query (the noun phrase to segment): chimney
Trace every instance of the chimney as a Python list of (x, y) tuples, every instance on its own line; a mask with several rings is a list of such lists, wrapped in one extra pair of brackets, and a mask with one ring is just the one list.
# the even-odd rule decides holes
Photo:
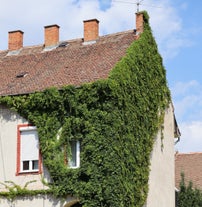
[(43, 28), (45, 29), (44, 36), (44, 41), (45, 47), (53, 46), (58, 44), (59, 42), (59, 28), (60, 28), (59, 26), (55, 24), (56, 25), (52, 25), (46, 26)]
[(143, 13), (139, 12), (140, 13), (136, 13), (136, 34), (138, 35), (143, 32), (144, 26), (144, 20)]
[(87, 20), (83, 21), (84, 23), (84, 42), (92, 41), (96, 41), (94, 40), (98, 39), (99, 35), (99, 21), (96, 19), (90, 19), (92, 20)]
[(17, 31), (10, 31), (8, 34), (9, 38), (8, 36), (8, 49), (12, 51), (18, 50), (22, 48), (23, 46), (23, 32), (19, 30), (15, 30)]

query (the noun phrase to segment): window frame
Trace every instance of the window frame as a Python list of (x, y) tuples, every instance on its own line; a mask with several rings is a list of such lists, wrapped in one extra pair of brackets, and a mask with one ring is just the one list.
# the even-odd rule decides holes
[[(37, 128), (34, 126), (30, 124), (21, 124), (17, 125), (17, 163), (16, 172), (16, 176), (20, 175), (29, 174), (41, 174), (42, 172), (42, 159), (40, 151), (40, 148), (39, 150), (38, 163), (38, 169), (34, 170), (22, 170), (22, 166), (21, 153), (21, 131), (31, 131), (36, 130), (37, 132)], [(32, 165), (34, 160), (28, 160), (29, 162), (29, 166), (31, 163)]]

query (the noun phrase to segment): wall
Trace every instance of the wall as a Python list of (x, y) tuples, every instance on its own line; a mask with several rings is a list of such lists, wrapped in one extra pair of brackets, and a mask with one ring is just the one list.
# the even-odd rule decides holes
[(13, 201), (5, 199), (0, 199), (0, 206), (3, 207), (28, 207), (26, 206), (33, 207), (69, 207), (74, 204), (78, 200), (74, 200), (72, 197), (68, 197), (65, 199), (61, 200), (53, 198), (49, 196), (34, 196), (30, 198), (28, 197), (23, 197), (15, 199)]
[[(45, 168), (43, 166), (43, 174), (34, 175), (32, 174), (28, 174), (24, 175), (16, 176), (16, 166), (17, 144), (17, 124), (27, 124), (28, 122), (16, 113), (5, 107), (0, 105), (0, 188), (0, 192), (8, 190), (1, 184), (6, 182), (4, 181), (11, 181), (20, 186), (24, 187), (27, 182), (35, 180), (37, 181), (28, 185), (28, 189), (38, 190), (39, 189), (46, 189), (47, 187), (43, 185), (41, 181), (42, 177), (46, 180), (50, 180), (49, 175)], [(65, 199), (60, 200), (46, 195), (40, 196), (26, 197), (22, 197), (14, 198), (13, 200), (9, 200), (4, 198), (0, 198), (0, 206), (3, 207), (28, 207), (26, 206), (33, 207), (70, 207), (73, 203), (78, 202), (76, 199), (69, 196)]]
[(174, 171), (174, 125), (173, 108), (171, 105), (165, 112), (164, 124), (163, 139), (161, 141), (161, 132), (159, 132), (156, 138), (153, 151), (151, 155), (151, 164), (150, 168), (151, 170), (149, 178), (149, 192), (146, 207), (175, 207), (175, 194)]
[[(28, 188), (33, 189), (43, 189), (44, 187), (42, 183), (41, 182), (42, 175), (38, 174), (38, 175), (31, 174), (23, 175), (16, 176), (16, 170), (17, 164), (16, 166), (17, 144), (17, 125), (20, 124), (27, 124), (27, 121), (15, 113), (8, 109), (2, 106), (0, 106), (0, 170), (0, 182), (4, 183), (6, 181), (13, 181), (14, 183), (23, 187), (27, 182), (35, 180), (38, 182), (34, 182), (28, 186)], [(0, 191), (5, 191), (4, 185), (0, 185)]]

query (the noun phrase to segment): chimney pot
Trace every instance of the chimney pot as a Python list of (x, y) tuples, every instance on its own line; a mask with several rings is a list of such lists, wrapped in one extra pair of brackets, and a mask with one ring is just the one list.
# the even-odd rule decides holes
[(83, 21), (84, 23), (84, 42), (91, 41), (96, 41), (94, 40), (98, 39), (99, 35), (99, 21), (96, 19), (90, 19), (92, 20), (87, 20)]
[(45, 47), (53, 46), (58, 44), (59, 42), (59, 28), (60, 28), (59, 26), (55, 24), (56, 25), (52, 25), (46, 26), (43, 28), (45, 29), (44, 36), (44, 41)]
[(8, 34), (9, 38), (8, 36), (8, 49), (12, 51), (21, 49), (23, 46), (23, 32), (21, 30), (17, 30), (15, 31), (10, 31)]

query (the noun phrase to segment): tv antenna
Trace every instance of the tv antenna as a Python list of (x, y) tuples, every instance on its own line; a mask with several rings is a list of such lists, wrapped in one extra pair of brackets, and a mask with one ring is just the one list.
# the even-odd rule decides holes
[(139, 12), (139, 8), (142, 1), (143, 3), (143, 0), (139, 0), (136, 2), (137, 8), (137, 14)]
[(139, 11), (140, 5), (142, 5), (150, 7), (158, 8), (162, 8), (163, 7), (159, 7), (154, 5), (143, 4), (141, 3), (145, 0), (136, 0), (136, 2), (133, 1), (133, 2), (129, 0), (124, 1), (126, 0), (113, 0), (113, 2), (117, 2), (127, 4), (136, 4), (137, 6), (137, 14)]
[(137, 6), (137, 12), (139, 12), (139, 8), (141, 4), (143, 1), (144, 0), (138, 0), (135, 2), (130, 1), (118, 0), (113, 0), (113, 2), (116, 2), (128, 4), (136, 4)]

